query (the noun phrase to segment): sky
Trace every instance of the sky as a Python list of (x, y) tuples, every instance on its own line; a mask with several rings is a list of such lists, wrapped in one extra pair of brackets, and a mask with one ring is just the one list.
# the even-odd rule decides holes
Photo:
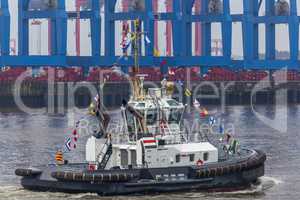
[[(48, 34), (47, 29), (48, 25), (47, 20), (42, 20), (42, 26), (31, 26), (30, 30), (31, 34), (30, 41), (30, 53), (34, 55), (38, 54), (47, 55), (48, 53)], [(289, 49), (288, 36), (288, 25), (277, 25), (276, 32), (276, 48), (280, 51), (286, 51)], [(89, 22), (86, 20), (81, 22), (81, 55), (90, 55), (91, 49), (90, 40), (89, 36), (90, 32)], [(235, 23), (233, 26), (233, 35), (232, 54), (239, 57), (243, 55), (242, 46), (242, 27), (240, 23)], [(18, 0), (9, 0), (9, 5), (11, 16), (11, 38), (17, 41), (18, 29), (17, 21), (18, 17)], [(75, 20), (68, 20), (68, 55), (75, 55)], [(163, 56), (166, 52), (165, 43), (165, 33), (166, 29), (164, 23), (159, 23), (159, 44), (160, 52)], [(243, 0), (230, 0), (231, 12), (233, 14), (238, 14), (243, 12)], [(259, 53), (265, 53), (265, 42), (264, 25), (259, 25)], [(212, 24), (212, 39), (221, 39), (221, 28), (220, 24)], [(120, 41), (121, 37), (120, 34), (116, 36), (116, 53), (121, 55)], [(66, 0), (67, 4), (67, 10), (74, 10), (74, 0)], [(159, 11), (165, 11), (164, 0), (159, 0)], [(116, 32), (120, 32), (121, 23), (116, 23)], [(262, 5), (259, 14), (264, 15), (264, 5)], [(120, 0), (118, 0), (117, 9), (120, 10)], [(40, 48), (38, 44), (39, 37), (42, 42)], [(300, 5), (298, 5), (298, 13), (300, 13)], [(104, 45), (102, 41), (102, 50)], [(102, 38), (105, 36), (102, 33)], [(298, 0), (296, 1), (300, 4)]]

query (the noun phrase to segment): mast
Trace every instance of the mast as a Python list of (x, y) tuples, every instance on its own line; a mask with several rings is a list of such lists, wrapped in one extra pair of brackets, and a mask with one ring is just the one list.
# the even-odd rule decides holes
[(133, 99), (135, 100), (139, 100), (144, 99), (143, 88), (143, 78), (139, 76), (139, 61), (140, 41), (141, 35), (143, 34), (141, 31), (141, 23), (139, 19), (136, 19), (134, 22), (134, 32), (131, 33), (132, 37), (134, 54), (134, 60), (133, 75), (132, 79), (133, 85)]

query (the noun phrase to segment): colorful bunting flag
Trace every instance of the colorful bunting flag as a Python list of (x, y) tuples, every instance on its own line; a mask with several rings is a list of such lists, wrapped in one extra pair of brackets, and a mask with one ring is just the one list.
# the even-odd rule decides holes
[(173, 69), (169, 69), (168, 72), (168, 74), (174, 76), (175, 74), (175, 70)]
[(145, 43), (148, 44), (152, 43), (151, 42), (151, 41), (147, 35), (145, 35), (144, 40), (145, 38)]
[(195, 98), (193, 105), (196, 109), (199, 109), (200, 108), (200, 104), (198, 100), (196, 99)]
[(75, 128), (73, 131), (73, 135), (76, 136), (77, 136), (77, 130)]
[(126, 44), (122, 45), (122, 47), (123, 51), (127, 51), (131, 44), (131, 41)]
[(207, 110), (204, 108), (203, 108), (200, 114), (202, 116), (200, 117), (205, 117), (209, 114)]
[(185, 96), (190, 97), (192, 95), (191, 91), (187, 88), (185, 90)]
[(210, 126), (212, 126), (216, 123), (216, 119), (212, 116), (210, 117), (209, 118), (209, 122)]
[(156, 48), (154, 48), (153, 53), (155, 57), (159, 57), (160, 55), (159, 49), (158, 51)]
[(219, 129), (219, 133), (223, 135), (224, 133), (224, 126), (221, 122)]
[(71, 138), (68, 138), (65, 143), (65, 146), (68, 151), (72, 151), (71, 150), (72, 141)]
[(161, 67), (166, 65), (167, 63), (167, 61), (166, 60), (162, 60), (160, 64)]
[(177, 82), (182, 88), (184, 84), (183, 81), (179, 80)]

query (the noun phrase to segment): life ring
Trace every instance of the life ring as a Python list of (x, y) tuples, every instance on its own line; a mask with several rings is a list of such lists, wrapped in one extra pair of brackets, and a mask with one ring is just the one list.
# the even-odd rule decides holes
[(196, 163), (197, 166), (202, 166), (204, 164), (202, 160), (199, 159)]

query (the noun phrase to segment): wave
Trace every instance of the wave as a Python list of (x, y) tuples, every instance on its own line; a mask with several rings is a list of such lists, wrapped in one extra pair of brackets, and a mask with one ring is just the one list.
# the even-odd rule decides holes
[(86, 199), (84, 200), (90, 199), (94, 199), (98, 197), (99, 196), (95, 193), (96, 194), (91, 193), (73, 194), (62, 193), (46, 192), (37, 192), (29, 191), (17, 186), (0, 186), (0, 199), (17, 200), (34, 200), (46, 199), (50, 200), (65, 199), (75, 199), (73, 200), (80, 199)]
[(21, 189), (20, 187), (14, 186), (0, 186), (0, 194), (10, 192), (15, 192)]
[[(201, 198), (205, 199), (211, 197), (235, 197), (251, 195), (251, 196), (256, 195), (263, 195), (265, 191), (270, 189), (275, 186), (283, 183), (282, 181), (276, 178), (272, 177), (261, 177), (256, 184), (251, 185), (251, 187), (247, 189), (229, 192), (204, 193), (195, 192), (191, 192), (183, 194), (178, 194), (178, 193), (170, 195), (159, 195), (156, 197), (166, 197), (163, 199), (186, 199)], [(25, 190), (17, 186), (0, 186), (0, 199), (10, 199), (14, 200), (19, 199), (26, 200), (26, 199), (30, 200), (35, 199), (46, 199), (50, 200), (65, 199), (98, 199), (98, 195), (93, 193), (71, 194), (60, 193), (40, 192), (33, 192)], [(148, 199), (155, 199), (155, 195), (153, 196), (144, 196)], [(118, 198), (122, 200), (122, 197)], [(131, 199), (137, 199), (132, 197)], [(123, 198), (126, 199), (128, 198)]]
[(50, 200), (55, 199), (57, 200), (59, 198), (63, 199), (63, 198), (67, 197), (66, 194), (60, 193), (51, 193), (33, 192), (29, 191), (17, 186), (0, 186), (0, 199), (17, 200), (21, 199), (24, 200), (42, 199), (46, 199)]
[(99, 196), (95, 193), (82, 193), (80, 194), (74, 194), (69, 197), (69, 199), (76, 199), (74, 200), (79, 199), (83, 199), (85, 200), (99, 198), (101, 197)]
[(216, 193), (219, 195), (235, 196), (252, 195), (263, 195), (264, 193), (265, 192), (273, 187), (283, 183), (281, 180), (277, 179), (278, 178), (264, 176), (258, 179), (257, 183), (251, 185), (250, 188), (243, 190), (241, 190), (229, 192)]

